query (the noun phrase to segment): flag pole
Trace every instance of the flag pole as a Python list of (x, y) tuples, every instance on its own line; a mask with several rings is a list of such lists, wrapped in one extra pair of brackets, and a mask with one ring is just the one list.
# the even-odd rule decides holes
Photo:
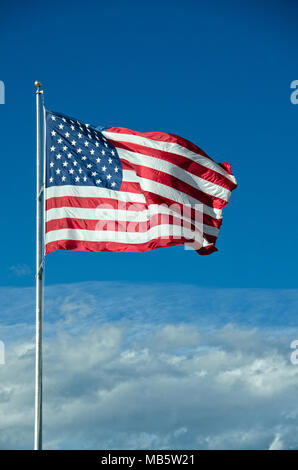
[(37, 167), (36, 172), (36, 351), (35, 374), (35, 411), (34, 434), (34, 450), (42, 450), (42, 323), (43, 279), (43, 252), (42, 229), (42, 197), (43, 187), (42, 183), (41, 146), (40, 110), (40, 95), (44, 92), (40, 90), (41, 82), (35, 81), (36, 91), (36, 134), (37, 138), (36, 145), (36, 163)]

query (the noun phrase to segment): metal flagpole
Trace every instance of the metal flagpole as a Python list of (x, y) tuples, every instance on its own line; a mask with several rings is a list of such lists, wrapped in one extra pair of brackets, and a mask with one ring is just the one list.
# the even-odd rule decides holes
[(43, 190), (42, 179), (41, 150), (40, 106), (40, 95), (44, 92), (40, 90), (41, 84), (39, 81), (35, 81), (36, 91), (36, 130), (37, 134), (36, 161), (37, 166), (36, 175), (36, 352), (35, 375), (35, 410), (34, 443), (34, 450), (42, 450), (42, 319), (43, 287), (43, 251), (42, 228), (42, 194)]

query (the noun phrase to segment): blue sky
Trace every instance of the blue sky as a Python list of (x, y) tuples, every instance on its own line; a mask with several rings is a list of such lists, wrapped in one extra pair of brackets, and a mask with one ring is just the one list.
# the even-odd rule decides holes
[(95, 124), (119, 125), (142, 131), (158, 130), (167, 131), (186, 137), (199, 145), (217, 161), (229, 160), (239, 184), (224, 212), (224, 221), (218, 243), (219, 252), (205, 258), (178, 247), (154, 251), (144, 254), (101, 254), (57, 252), (48, 257), (46, 283), (92, 280), (124, 280), (190, 282), (201, 286), (244, 287), (297, 287), (297, 256), (295, 248), (298, 226), (295, 215), (296, 210), (297, 136), (298, 107), (290, 103), (290, 83), (297, 78), (297, 7), (294, 2), (264, 1), (158, 2), (82, 2), (24, 2), (9, 2), (1, 7), (1, 78), (6, 84), (6, 104), (0, 106), (2, 172), (14, 176), (2, 178), (1, 191), (5, 229), (2, 233), (4, 247), (0, 282), (4, 284), (33, 284), (32, 275), (23, 276), (21, 280), (10, 271), (11, 266), (27, 265), (34, 270), (35, 204), (35, 112), (34, 79), (43, 81), (47, 107)]
[[(32, 439), (32, 383), (28, 378), (33, 372), (34, 345), (35, 180), (35, 79), (43, 81), (46, 107), (96, 125), (121, 126), (140, 131), (164, 131), (180, 135), (196, 143), (218, 162), (228, 160), (239, 184), (223, 214), (224, 219), (217, 245), (219, 252), (203, 257), (179, 247), (155, 250), (144, 254), (116, 253), (54, 252), (46, 258), (46, 376), (45, 409), (46, 443), (49, 448), (102, 447), (164, 447), (243, 448), (298, 447), (291, 436), (297, 433), (295, 395), (298, 383), (297, 371), (289, 361), (290, 343), (297, 335), (297, 182), (298, 161), (297, 156), (298, 107), (290, 102), (290, 83), (298, 77), (297, 63), (298, 7), (295, 1), (155, 1), (62, 1), (12, 1), (1, 5), (0, 30), (0, 78), (5, 84), (5, 105), (0, 105), (1, 205), (2, 213), (0, 287), (1, 322), (0, 337), (5, 343), (7, 364), (1, 367), (0, 410), (3, 420), (1, 448), (30, 447)], [(118, 429), (105, 411), (127, 401), (138, 381), (139, 372), (148, 390), (148, 397), (122, 415)], [(172, 389), (171, 384), (178, 386), (162, 419), (158, 397)], [(180, 402), (178, 379), (183, 375), (190, 407)], [(58, 436), (59, 423), (53, 421), (55, 413), (64, 417), (66, 439)], [(160, 419), (160, 430), (155, 428), (148, 412), (142, 429), (140, 418), (145, 409), (151, 410), (154, 419)], [(99, 404), (93, 419), (91, 409), (83, 410), (88, 399)], [(234, 412), (227, 434), (218, 428), (217, 422), (227, 423)], [(104, 423), (108, 440), (98, 431), (99, 423)], [(145, 371), (149, 364), (152, 386), (146, 382)], [(185, 422), (172, 412), (176, 404)], [(212, 396), (215, 404), (211, 414), (208, 396)], [(88, 333), (91, 339), (89, 357), (86, 345)], [(76, 376), (86, 385), (86, 390), (80, 389)], [(69, 370), (67, 378), (63, 378), (63, 367)], [(200, 403), (194, 397), (199, 386)], [(176, 364), (174, 373), (168, 364)]]

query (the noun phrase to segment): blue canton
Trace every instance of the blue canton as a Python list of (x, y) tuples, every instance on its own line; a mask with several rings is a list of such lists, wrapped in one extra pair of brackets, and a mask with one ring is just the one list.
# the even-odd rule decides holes
[(123, 175), (121, 162), (116, 149), (103, 135), (97, 128), (60, 114), (46, 111), (46, 187), (65, 185), (86, 186), (93, 186), (115, 190), (120, 190)]

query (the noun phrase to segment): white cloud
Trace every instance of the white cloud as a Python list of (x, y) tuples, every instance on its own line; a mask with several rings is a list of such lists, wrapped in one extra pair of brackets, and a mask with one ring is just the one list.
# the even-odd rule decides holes
[(14, 274), (15, 276), (19, 277), (28, 276), (32, 274), (32, 270), (31, 270), (30, 266), (29, 266), (25, 264), (17, 264), (9, 267), (10, 272)]

